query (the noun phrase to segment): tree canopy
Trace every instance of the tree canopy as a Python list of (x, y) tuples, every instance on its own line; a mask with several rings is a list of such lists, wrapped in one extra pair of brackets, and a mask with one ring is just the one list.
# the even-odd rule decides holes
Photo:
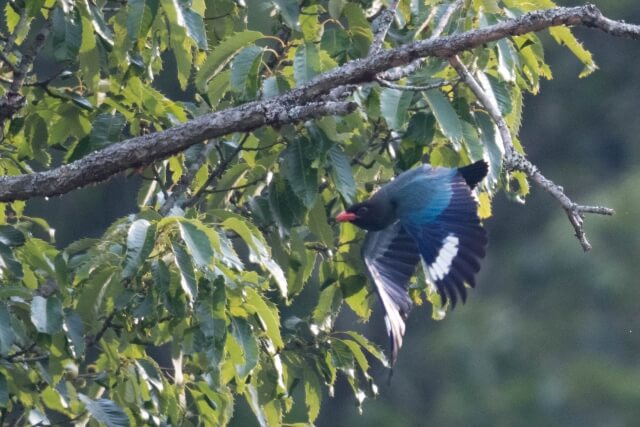
[[(3, 128), (0, 155), (0, 415), (4, 423), (40, 425), (97, 422), (109, 425), (228, 425), (240, 400), (245, 400), (260, 425), (313, 424), (340, 377), (348, 382), (358, 406), (378, 393), (371, 363), (389, 364), (384, 350), (356, 331), (334, 327), (339, 312), (349, 310), (365, 321), (377, 306), (359, 255), (363, 234), (351, 225), (336, 226), (331, 219), (345, 206), (368, 197), (381, 184), (425, 161), (435, 166), (461, 166), (483, 158), (489, 163), (489, 176), (477, 191), (480, 217), (490, 218), (494, 196), (500, 192), (517, 203), (526, 200), (531, 182), (548, 191), (564, 209), (583, 249), (591, 248), (582, 226), (585, 213), (612, 214), (610, 208), (578, 205), (529, 161), (519, 137), (525, 93), (538, 93), (541, 80), (553, 77), (537, 32), (544, 31), (584, 65), (581, 78), (597, 70), (592, 56), (572, 34), (570, 26), (593, 27), (611, 36), (640, 38), (640, 27), (606, 18), (593, 5), (558, 9), (551, 0), (361, 1), (333, 0), (130, 0), (124, 3), (109, 1), (38, 0), (6, 2), (0, 44), (0, 118)], [(31, 199), (64, 194), (124, 173), (138, 185), (138, 210), (112, 223), (99, 238), (83, 238), (61, 248), (47, 219), (28, 214)], [(421, 272), (409, 288), (415, 305), (431, 304), (433, 318), (443, 319), (448, 311)]]

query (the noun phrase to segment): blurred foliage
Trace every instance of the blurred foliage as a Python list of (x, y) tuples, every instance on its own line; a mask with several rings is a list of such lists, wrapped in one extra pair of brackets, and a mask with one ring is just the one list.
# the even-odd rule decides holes
[[(497, 190), (520, 202), (529, 193), (525, 178), (501, 170), (502, 145), (487, 115), (445, 61), (429, 59), (419, 71), (399, 84), (441, 86), (425, 92), (363, 86), (353, 94), (360, 110), (345, 117), (327, 117), (299, 125), (257, 131), (200, 144), (167, 160), (131, 172), (140, 176), (136, 212), (116, 220), (96, 238), (84, 237), (67, 245), (56, 245), (55, 233), (46, 220), (26, 214), (24, 201), (2, 205), (0, 233), (0, 410), (3, 421), (35, 425), (96, 422), (112, 425), (223, 425), (235, 417), (242, 423), (249, 407), (258, 424), (314, 423), (336, 388), (350, 388), (350, 400), (359, 407), (378, 392), (372, 370), (387, 363), (384, 353), (350, 325), (335, 327), (344, 302), (358, 319), (368, 320), (375, 298), (365, 279), (359, 257), (360, 234), (352, 226), (334, 227), (328, 219), (345, 205), (368, 196), (378, 184), (428, 158), (432, 165), (458, 166), (483, 157), (491, 161), (490, 179), (480, 191), (486, 218)], [(16, 67), (37, 32), (47, 28), (51, 34), (39, 60), (38, 79), (29, 80), (21, 92), (28, 102), (6, 125), (0, 151), (1, 172), (9, 176), (70, 162), (121, 140), (167, 128), (203, 114), (282, 93), (348, 61), (366, 56), (373, 37), (372, 20), (378, 2), (320, 1), (130, 0), (126, 3), (40, 0), (4, 3), (3, 38), (16, 44), (3, 57), (3, 95)], [(531, 394), (559, 393), (552, 378), (540, 387), (541, 370), (556, 371), (562, 362), (545, 361), (543, 349), (533, 338), (544, 333), (539, 324), (518, 327), (516, 311), (501, 302), (460, 311), (459, 321), (429, 340), (430, 357), (438, 363), (425, 364), (422, 357), (409, 357), (403, 371), (429, 375), (416, 395), (438, 409), (432, 420), (443, 424), (519, 424), (521, 417), (538, 422)], [(552, 76), (538, 35), (528, 34), (485, 45), (461, 56), (497, 101), (515, 137), (521, 128), (523, 93), (538, 93), (541, 80)], [(472, 1), (454, 14), (444, 33), (455, 34), (554, 4), (548, 0)], [(402, 0), (387, 42), (390, 47), (425, 38), (449, 2)], [(586, 355), (568, 370), (578, 386), (560, 391), (590, 406), (582, 387), (612, 389), (627, 372), (620, 366), (582, 380), (595, 364)], [(581, 64), (581, 76), (596, 69), (591, 56), (565, 27), (550, 30), (553, 40), (568, 47)], [(522, 378), (489, 391), (484, 379), (498, 374), (492, 365), (504, 361)], [(378, 408), (370, 414), (393, 425), (424, 422), (424, 410), (403, 414), (397, 408), (385, 415)], [(494, 411), (458, 411), (481, 394)], [(185, 179), (188, 185), (166, 216), (159, 213)], [(614, 397), (633, 400), (638, 392), (621, 386)], [(538, 303), (560, 301), (551, 292), (536, 296)], [(416, 282), (414, 296), (420, 301), (429, 288)], [(513, 282), (527, 282), (532, 273), (527, 276), (513, 276)], [(567, 336), (579, 329), (567, 321)], [(500, 418), (507, 406), (513, 416)], [(402, 372), (393, 380), (402, 383)]]

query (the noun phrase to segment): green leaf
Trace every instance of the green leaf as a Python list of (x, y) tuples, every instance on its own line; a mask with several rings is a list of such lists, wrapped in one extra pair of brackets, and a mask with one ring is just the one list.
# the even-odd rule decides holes
[(8, 225), (0, 225), (0, 243), (9, 246), (22, 246), (25, 242), (25, 237), (23, 233), (19, 230), (12, 226)]
[(203, 94), (206, 90), (206, 86), (207, 82), (221, 72), (224, 68), (238, 53), (241, 49), (251, 44), (263, 36), (262, 33), (255, 31), (243, 31), (232, 35), (224, 40), (219, 45), (215, 46), (196, 75), (195, 80), (197, 89)]
[(231, 325), (231, 334), (239, 346), (241, 347), (244, 361), (233, 361), (238, 375), (242, 381), (246, 378), (257, 365), (259, 358), (259, 351), (257, 341), (251, 329), (251, 325), (244, 319), (240, 318), (232, 318)]
[(66, 309), (64, 322), (66, 331), (76, 359), (80, 359), (84, 357), (85, 349), (85, 345), (84, 326), (81, 318), (73, 311), (69, 309)]
[(207, 86), (207, 94), (208, 100), (212, 108), (216, 109), (215, 108), (219, 103), (223, 97), (228, 91), (230, 86), (230, 80), (231, 70), (225, 70), (214, 77), (210, 80)]
[(112, 401), (108, 399), (100, 399), (94, 400), (83, 394), (79, 393), (78, 398), (84, 405), (93, 418), (100, 422), (105, 424), (109, 427), (129, 427), (130, 423), (129, 419), (124, 411)]
[(298, 138), (283, 152), (283, 173), (297, 197), (300, 199), (307, 208), (311, 208), (315, 203), (318, 192), (318, 170), (312, 166), (312, 161), (305, 156), (310, 152), (311, 146), (310, 142), (306, 139)]
[(304, 379), (305, 401), (307, 409), (309, 421), (311, 423), (315, 422), (319, 414), (322, 400), (322, 385), (316, 373), (311, 369), (305, 366), (304, 373)]
[(259, 85), (259, 76), (258, 74), (264, 49), (258, 46), (254, 45), (242, 49), (235, 57), (231, 65), (231, 73), (230, 78), (231, 86), (245, 99), (255, 99)]
[(181, 245), (173, 241), (171, 242), (172, 250), (175, 256), (176, 264), (180, 273), (180, 284), (188, 299), (192, 304), (197, 297), (198, 291), (192, 259)]
[(0, 373), (0, 408), (7, 408), (8, 403), (10, 398), (9, 393), (8, 383), (6, 378), (4, 374)]
[(295, 30), (299, 30), (299, 7), (298, 0), (272, 0), (277, 7), (282, 17), (286, 23), (290, 28)]
[(306, 42), (297, 47), (293, 62), (294, 74), (295, 80), (298, 86), (300, 86), (310, 81), (314, 77), (321, 73), (321, 65), (319, 51), (315, 44), (310, 42)]
[(385, 367), (389, 367), (389, 363), (384, 353), (381, 349), (366, 338), (358, 333), (353, 331), (344, 331), (344, 333), (348, 335), (362, 347), (366, 349), (369, 353), (381, 362)]
[(140, 39), (144, 40), (150, 29), (158, 10), (159, 5), (158, 0), (129, 0), (127, 3), (127, 34), (130, 45), (137, 45)]
[(511, 82), (515, 81), (517, 58), (515, 51), (509, 40), (505, 39), (501, 39), (497, 42), (498, 52), (498, 72), (505, 81)]
[(33, 298), (31, 305), (31, 320), (37, 331), (41, 333), (52, 335), (58, 332), (62, 331), (63, 317), (61, 300), (54, 296), (47, 298), (38, 295)]
[(549, 32), (554, 39), (559, 44), (564, 45), (586, 66), (579, 75), (580, 78), (585, 77), (591, 74), (598, 68), (594, 61), (591, 53), (583, 47), (583, 45), (575, 38), (570, 29), (564, 26), (550, 27)]
[(204, 50), (208, 49), (206, 34), (203, 17), (191, 8), (181, 6), (183, 15), (184, 16), (185, 26), (187, 33), (196, 43), (199, 49)]
[(406, 91), (395, 89), (383, 88), (380, 93), (380, 110), (382, 115), (390, 128), (394, 130), (400, 130), (406, 125), (407, 119), (407, 112), (413, 98), (413, 93), (410, 91)]
[(22, 279), (23, 275), (23, 271), (22, 266), (15, 258), (11, 248), (3, 243), (0, 243), (0, 278), (6, 278), (5, 272), (9, 273), (13, 277), (18, 280)]
[(6, 356), (10, 351), (14, 343), (16, 338), (12, 325), (11, 316), (8, 307), (4, 301), (0, 301), (0, 355)]
[[(178, 222), (181, 236), (193, 258), (196, 266), (202, 269), (208, 266), (212, 263), (214, 254), (212, 244), (207, 233), (203, 231), (204, 225), (197, 222), (182, 219)], [(216, 234), (212, 232), (211, 235)]]
[[(254, 258), (254, 262), (258, 262), (264, 268), (270, 272), (275, 281), (282, 296), (286, 299), (288, 292), (288, 285), (284, 273), (278, 264), (272, 259), (270, 251), (261, 233), (256, 227), (249, 223), (240, 216), (227, 214), (228, 218), (223, 221), (222, 226), (226, 229), (236, 232), (245, 242), (251, 251)], [(224, 214), (219, 213), (218, 216), (224, 216)]]
[(270, 209), (279, 228), (283, 232), (292, 227), (297, 221), (301, 221), (303, 215), (304, 207), (297, 196), (293, 192), (287, 181), (281, 175), (277, 175), (272, 181), (269, 186), (269, 191), (268, 200)]
[(342, 12), (343, 9), (347, 2), (347, 0), (329, 0), (328, 8), (330, 16), (335, 19), (337, 19), (341, 16)]
[(90, 139), (91, 144), (94, 149), (100, 149), (107, 145), (120, 140), (120, 137), (126, 121), (123, 115), (117, 112), (113, 113), (104, 113), (97, 116), (92, 122), (92, 129)]
[(270, 307), (267, 303), (253, 288), (245, 287), (244, 290), (247, 303), (255, 309), (255, 313), (259, 316), (265, 329), (267, 335), (278, 349), (283, 347), (284, 343), (281, 337), (280, 330), (280, 322), (279, 315), (275, 307)]
[(352, 169), (349, 160), (338, 145), (334, 145), (327, 152), (330, 165), (331, 165), (330, 175), (337, 190), (344, 199), (347, 204), (349, 205), (354, 204), (356, 192), (356, 184), (353, 175)]
[(314, 42), (319, 40), (322, 34), (323, 28), (319, 18), (320, 14), (323, 10), (321, 6), (317, 5), (311, 5), (303, 9), (300, 19), (300, 25), (305, 41), (310, 42)]
[(479, 112), (474, 115), (476, 123), (481, 131), (480, 137), (487, 153), (489, 158), (489, 173), (488, 175), (490, 183), (493, 185), (497, 184), (502, 170), (502, 157), (504, 153), (504, 148), (503, 143), (490, 117), (484, 113)]
[(140, 267), (148, 257), (152, 250), (155, 242), (156, 226), (144, 219), (138, 219), (132, 223), (128, 230), (127, 241), (127, 247), (121, 275), (122, 279), (127, 279), (135, 275)]
[(458, 143), (463, 139), (462, 126), (460, 120), (457, 114), (446, 97), (442, 93), (442, 92), (436, 89), (427, 91), (424, 94), (429, 106), (435, 117), (439, 127), (445, 137), (446, 137), (454, 143)]
[(75, 61), (79, 52), (82, 40), (82, 28), (80, 24), (81, 19), (76, 8), (70, 15), (65, 15), (61, 8), (55, 8), (52, 17), (52, 40), (54, 57), (58, 61)]
[(325, 245), (329, 248), (333, 246), (333, 241), (334, 239), (332, 227), (329, 225), (326, 211), (322, 198), (318, 198), (315, 205), (308, 213), (308, 222), (309, 228), (321, 241)]
[(503, 116), (507, 116), (512, 110), (512, 106), (511, 95), (508, 87), (508, 83), (503, 82), (499, 80), (493, 76), (487, 74), (488, 81), (492, 90), (494, 96), (498, 106)]

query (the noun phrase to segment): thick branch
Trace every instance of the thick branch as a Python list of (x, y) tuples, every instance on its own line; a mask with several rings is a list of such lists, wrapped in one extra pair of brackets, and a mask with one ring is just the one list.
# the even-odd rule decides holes
[(541, 187), (551, 194), (561, 205), (565, 211), (579, 241), (585, 251), (591, 250), (591, 246), (584, 231), (583, 222), (585, 213), (591, 213), (605, 215), (611, 215), (615, 212), (610, 208), (594, 206), (583, 206), (575, 203), (565, 194), (562, 188), (544, 176), (535, 165), (515, 150), (509, 129), (495, 101), (481, 86), (463, 64), (459, 61), (458, 56), (450, 58), (451, 64), (463, 80), (470, 88), (479, 101), (485, 108), (498, 127), (506, 152), (504, 163), (507, 170), (515, 170), (522, 171)]
[(388, 8), (382, 11), (379, 17), (374, 21), (374, 33), (375, 35), (369, 51), (369, 55), (375, 54), (377, 52), (382, 49), (387, 33), (394, 19), (398, 2), (397, 0), (392, 0)]
[(29, 199), (33, 197), (58, 195), (86, 185), (104, 180), (121, 171), (168, 157), (206, 139), (215, 138), (236, 132), (248, 132), (263, 126), (280, 126), (321, 116), (347, 114), (355, 109), (355, 104), (345, 102), (321, 101), (322, 97), (340, 86), (366, 83), (375, 80), (375, 75), (391, 68), (408, 64), (418, 58), (430, 56), (448, 58), (460, 52), (506, 37), (542, 30), (552, 26), (569, 25), (582, 25), (598, 28), (612, 35), (636, 38), (640, 38), (640, 27), (612, 21), (604, 17), (593, 4), (580, 7), (562, 8), (532, 12), (512, 20), (460, 34), (415, 42), (395, 49), (381, 51), (361, 60), (352, 61), (340, 67), (319, 76), (306, 85), (280, 96), (261, 101), (257, 101), (199, 117), (176, 127), (157, 133), (134, 138), (108, 147), (67, 165), (48, 171), (24, 175), (0, 177), (0, 202)]

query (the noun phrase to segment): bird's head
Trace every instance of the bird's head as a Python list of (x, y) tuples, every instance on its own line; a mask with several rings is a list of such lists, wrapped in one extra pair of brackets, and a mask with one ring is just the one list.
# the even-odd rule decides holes
[(375, 197), (364, 202), (355, 204), (345, 210), (336, 216), (337, 222), (349, 222), (363, 229), (371, 231), (379, 231), (389, 226), (397, 219), (395, 213), (395, 206), (388, 200)]

